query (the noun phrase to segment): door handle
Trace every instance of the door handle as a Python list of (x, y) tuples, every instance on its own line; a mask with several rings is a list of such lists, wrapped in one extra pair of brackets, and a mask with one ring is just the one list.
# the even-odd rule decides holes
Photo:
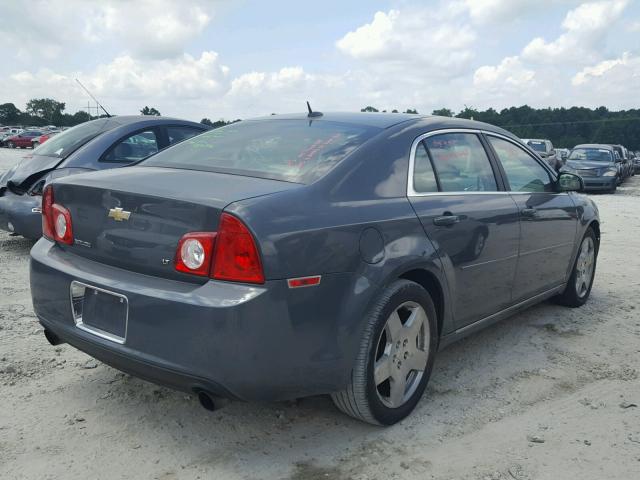
[(523, 217), (528, 217), (530, 218), (535, 217), (536, 213), (537, 213), (537, 209), (533, 208), (525, 208), (521, 210), (521, 213)]
[(434, 225), (439, 226), (450, 226), (460, 222), (460, 217), (456, 215), (442, 215), (444, 216), (435, 217), (433, 220)]

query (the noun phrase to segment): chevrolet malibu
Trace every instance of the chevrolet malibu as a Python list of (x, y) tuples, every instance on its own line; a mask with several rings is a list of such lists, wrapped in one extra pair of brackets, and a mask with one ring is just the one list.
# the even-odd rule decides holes
[(220, 397), (247, 400), (280, 400), (329, 393), (340, 410), (365, 422), (386, 425), (399, 421), (413, 410), (425, 390), (437, 350), (469, 334), (550, 297), (569, 307), (580, 307), (590, 296), (600, 239), (598, 212), (594, 203), (579, 193), (583, 181), (573, 173), (556, 173), (508, 131), (482, 123), (459, 119), (397, 114), (311, 113), (245, 121), (195, 136), (132, 167), (62, 178), (45, 187), (42, 210), (44, 236), (31, 251), (31, 288), (35, 311), (51, 344), (66, 342), (108, 364), (142, 378), (198, 395), (204, 407), (212, 409)]

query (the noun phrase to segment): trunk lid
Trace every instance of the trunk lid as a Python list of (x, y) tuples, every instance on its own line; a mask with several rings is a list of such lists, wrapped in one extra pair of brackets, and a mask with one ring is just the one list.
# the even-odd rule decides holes
[(225, 206), (236, 201), (298, 187), (301, 185), (279, 181), (235, 175), (188, 170), (154, 167), (131, 167), (68, 177), (54, 183), (54, 201), (70, 210), (75, 244), (64, 248), (78, 255), (121, 268), (155, 276), (202, 282), (207, 280), (174, 270), (174, 259), (179, 239), (187, 232), (211, 232), (217, 230), (220, 215)]

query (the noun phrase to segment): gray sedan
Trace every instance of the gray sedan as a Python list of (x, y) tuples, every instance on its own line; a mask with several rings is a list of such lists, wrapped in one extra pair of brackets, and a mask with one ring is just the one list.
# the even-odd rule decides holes
[(34, 239), (40, 238), (42, 232), (40, 209), (42, 189), (46, 183), (52, 179), (83, 172), (123, 167), (131, 165), (167, 146), (206, 131), (209, 127), (193, 122), (165, 117), (133, 116), (119, 116), (89, 121), (58, 134), (36, 149), (3, 175), (0, 175), (0, 229)]
[(31, 251), (31, 287), (34, 309), (51, 344), (68, 343), (113, 366), (142, 378), (197, 394), (203, 406), (213, 410), (219, 397), (253, 400), (278, 400), (329, 393), (339, 409), (358, 419), (375, 424), (391, 425), (411, 413), (425, 390), (438, 350), (467, 335), (548, 298), (574, 308), (586, 303), (592, 287), (600, 238), (598, 211), (591, 199), (573, 192), (584, 187), (580, 178), (570, 173), (557, 174), (509, 132), (487, 124), (459, 119), (397, 114), (312, 114), (277, 116), (237, 123), (184, 141), (130, 168), (64, 177), (46, 186), (43, 197), (44, 236)]

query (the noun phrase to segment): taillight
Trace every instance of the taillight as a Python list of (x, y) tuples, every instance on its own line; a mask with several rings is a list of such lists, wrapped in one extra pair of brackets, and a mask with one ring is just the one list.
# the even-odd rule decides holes
[(66, 208), (58, 204), (54, 203), (53, 185), (47, 185), (44, 189), (42, 197), (42, 204), (41, 208), (42, 218), (42, 228), (43, 236), (50, 240), (70, 245), (73, 245), (73, 238), (71, 214)]
[(222, 212), (218, 232), (194, 232), (185, 234), (179, 241), (174, 262), (176, 270), (197, 275), (206, 276), (220, 280), (249, 283), (264, 283), (264, 276), (257, 246), (251, 232), (238, 218)]
[(237, 218), (226, 213), (222, 213), (220, 221), (211, 276), (215, 279), (230, 281), (250, 283), (264, 283), (264, 276), (258, 249), (252, 234), (244, 224)]
[(69, 245), (73, 244), (72, 224), (70, 212), (62, 206), (54, 203), (52, 206), (53, 214), (54, 238), (57, 241)]
[(42, 228), (43, 236), (50, 240), (54, 240), (53, 210), (53, 204), (54, 200), (53, 193), (53, 189), (52, 185), (47, 185), (44, 189), (42, 197), (41, 214), (42, 212)]
[(179, 271), (204, 276), (209, 276), (214, 253), (214, 247), (217, 233), (213, 232), (194, 232), (184, 235), (179, 241), (175, 259), (175, 268)]

